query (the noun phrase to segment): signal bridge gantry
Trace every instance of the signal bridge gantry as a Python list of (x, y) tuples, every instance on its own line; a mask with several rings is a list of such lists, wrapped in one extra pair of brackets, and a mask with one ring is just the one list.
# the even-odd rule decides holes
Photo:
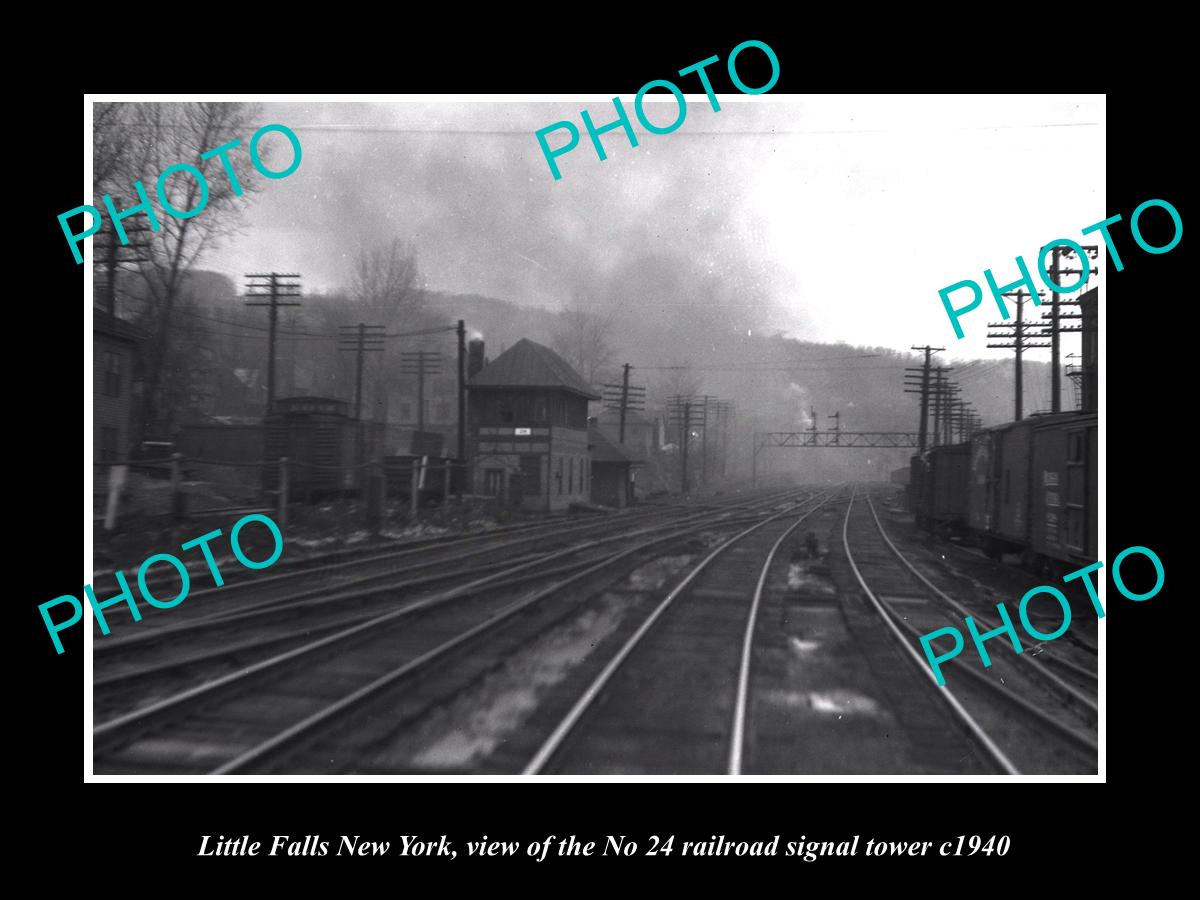
[(868, 448), (918, 448), (920, 444), (918, 432), (865, 432), (849, 431), (836, 427), (830, 430), (811, 429), (793, 432), (755, 432), (752, 457), (752, 480), (757, 483), (758, 455), (764, 448), (838, 448), (845, 449)]

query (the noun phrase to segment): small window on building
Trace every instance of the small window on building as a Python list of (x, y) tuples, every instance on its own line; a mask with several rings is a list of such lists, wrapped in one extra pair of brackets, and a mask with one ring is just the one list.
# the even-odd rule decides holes
[(514, 407), (510, 399), (504, 398), (499, 401), (498, 406), (498, 413), (499, 419), (502, 424), (512, 424), (515, 418)]
[(557, 485), (557, 493), (561, 496), (563, 492), (563, 461), (561, 455), (557, 461), (556, 481)]
[(568, 493), (575, 493), (575, 460), (572, 456), (568, 461)]
[(1083, 462), (1084, 454), (1084, 434), (1081, 432), (1072, 432), (1068, 434), (1068, 444), (1067, 461), (1073, 463), (1078, 463)]
[(119, 397), (121, 389), (121, 364), (122, 360), (120, 355), (111, 351), (105, 351), (103, 362), (103, 392), (105, 396), (114, 397)]
[(408, 422), (412, 420), (413, 416), (413, 404), (409, 402), (403, 402), (399, 404), (399, 417), (401, 422)]
[(116, 427), (101, 426), (100, 433), (99, 461), (104, 462), (116, 461), (118, 457), (119, 431)]

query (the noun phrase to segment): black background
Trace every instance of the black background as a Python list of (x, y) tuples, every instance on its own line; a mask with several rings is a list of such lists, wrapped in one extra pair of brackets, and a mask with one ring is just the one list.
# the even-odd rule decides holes
[[(18, 456), (9, 469), (10, 566), (19, 584), (8, 600), (24, 650), (10, 690), (28, 709), (9, 726), (10, 776), (29, 797), (15, 824), (25, 849), (62, 863), (77, 857), (92, 877), (139, 881), (160, 870), (188, 886), (225, 884), (251, 870), (278, 883), (314, 884), (320, 878), (396, 877), (395, 889), (412, 889), (404, 875), (474, 878), (660, 873), (779, 875), (786, 890), (822, 873), (839, 879), (919, 870), (922, 860), (757, 859), (658, 857), (567, 859), (467, 859), (462, 843), (482, 836), (526, 842), (552, 834), (602, 842), (606, 834), (626, 835), (644, 847), (650, 833), (691, 841), (721, 834), (736, 840), (843, 840), (855, 834), (893, 840), (953, 840), (960, 834), (1011, 835), (1007, 858), (925, 859), (927, 886), (992, 881), (995, 871), (1030, 873), (1030, 866), (1079, 882), (1108, 863), (1154, 853), (1171, 801), (1191, 763), (1182, 731), (1188, 694), (1169, 667), (1184, 629), (1177, 590), (1185, 575), (1190, 446), (1175, 428), (1191, 394), (1190, 355), (1173, 350), (1165, 335), (1184, 332), (1186, 237), (1170, 254), (1150, 256), (1134, 245), (1126, 224), (1133, 209), (1147, 198), (1166, 198), (1191, 222), (1182, 192), (1187, 141), (1180, 140), (1174, 99), (1126, 82), (1129, 75), (1069, 62), (1054, 84), (1027, 68), (1027, 90), (1108, 92), (1108, 137), (1106, 206), (1094, 218), (1120, 213), (1126, 219), (1113, 229), (1126, 269), (1109, 268), (1102, 283), (1102, 351), (1107, 365), (1107, 561), (1129, 545), (1151, 546), (1164, 561), (1168, 587), (1149, 602), (1131, 603), (1109, 587), (1107, 633), (1107, 784), (500, 784), (84, 784), (82, 628), (63, 636), (67, 653), (56, 657), (36, 605), (59, 594), (80, 593), (82, 569), (74, 529), (81, 498), (81, 429), (74, 418), (83, 398), (82, 267), (74, 264), (55, 217), (80, 203), (80, 149), (87, 111), (80, 90), (65, 84), (39, 97), (31, 178), (23, 179), (19, 242), (8, 247), (14, 261), (31, 248), (34, 262), (21, 265), (25, 294), (10, 298), (9, 395), (16, 408), (9, 438)], [(834, 37), (780, 28), (702, 28), (665, 38), (631, 27), (605, 31), (588, 40), (564, 25), (549, 38), (530, 37), (523, 45), (427, 33), (378, 50), (278, 43), (251, 66), (232, 50), (213, 51), (212, 64), (183, 82), (151, 70), (152, 84), (133, 83), (127, 70), (90, 77), (87, 88), (100, 91), (586, 93), (630, 98), (643, 83), (715, 54), (723, 61), (709, 70), (717, 93), (733, 92), (723, 68), (729, 49), (748, 37), (766, 41), (780, 57), (781, 77), (771, 94), (898, 90), (923, 92), (1021, 90), (1020, 71), (990, 59), (983, 77), (950, 82), (939, 60), (894, 50), (883, 80), (864, 71), (866, 56), (818, 46)], [(399, 834), (448, 835), (461, 850), (458, 859), (197, 859), (201, 834), (245, 835), (269, 843), (273, 834), (317, 834), (332, 844), (341, 833), (397, 843)], [(743, 81), (754, 86), (767, 80), (753, 50), (738, 59)], [(1058, 235), (1028, 235), (1031, 248)], [(896, 285), (897, 296), (912, 296), (915, 285)], [(882, 64), (882, 51), (871, 51), (872, 72)], [(1005, 249), (994, 248), (1000, 274)], [(1144, 233), (1157, 240), (1149, 216)]]

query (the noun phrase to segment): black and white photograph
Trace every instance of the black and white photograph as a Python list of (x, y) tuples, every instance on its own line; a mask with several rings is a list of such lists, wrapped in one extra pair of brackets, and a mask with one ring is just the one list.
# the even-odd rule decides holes
[(1110, 257), (1166, 253), (1178, 215), (1167, 196), (1133, 211), (1106, 207), (1104, 95), (781, 95), (762, 89), (773, 53), (744, 47), (745, 82), (711, 93), (692, 72), (633, 98), (344, 96), (246, 98), (89, 96), (91, 199), (61, 219), (63, 248), (85, 270), (91, 350), (86, 376), (90, 585), (41, 607), (48, 643), (85, 631), (89, 779), (189, 777), (775, 777), (966, 780), (1034, 776), (1101, 781), (1105, 603), (1158, 593), (1163, 566), (1150, 547), (1104, 565), (1104, 313)]

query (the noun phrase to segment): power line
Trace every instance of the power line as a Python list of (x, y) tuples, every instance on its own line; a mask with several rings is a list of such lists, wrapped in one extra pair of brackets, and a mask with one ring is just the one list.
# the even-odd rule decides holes
[[(242, 328), (266, 333), (270, 331), (269, 327), (223, 319), (181, 309), (179, 313), (190, 317), (238, 328)], [(450, 325), (426, 329), (382, 334), (378, 337), (391, 338), (400, 338), (422, 336), (441, 333), (448, 333), (456, 330), (456, 326)], [(336, 340), (339, 335), (281, 329), (275, 329), (278, 334), (317, 340)]]

